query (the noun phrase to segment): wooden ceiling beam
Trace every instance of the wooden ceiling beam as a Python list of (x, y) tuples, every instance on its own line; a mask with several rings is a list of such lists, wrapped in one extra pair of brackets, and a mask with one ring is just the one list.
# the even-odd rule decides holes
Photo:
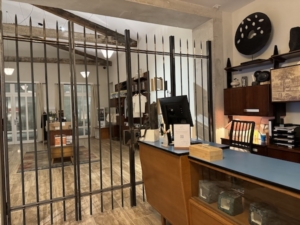
[[(77, 24), (85, 27), (92, 30), (95, 30), (102, 35), (110, 37), (115, 40), (117, 39), (118, 43), (126, 44), (125, 43), (125, 36), (114, 31), (110, 29), (83, 18), (72, 13), (62, 9), (44, 6), (38, 5), (33, 5), (36, 7), (48, 12), (65, 19), (69, 21), (71, 21)], [(131, 46), (133, 47), (137, 47), (137, 41), (130, 39), (131, 41)]]
[[(15, 25), (13, 24), (8, 24), (4, 23), (3, 26), (3, 32), (4, 36), (8, 36), (13, 37), (15, 36)], [(18, 25), (18, 34), (21, 36), (30, 36), (30, 26)], [(37, 27), (32, 27), (32, 36), (39, 37), (43, 37), (43, 28)], [(51, 29), (47, 28), (46, 31), (46, 38), (55, 39), (57, 38), (56, 29)], [(83, 33), (75, 32), (74, 33), (74, 38), (75, 42), (84, 42), (84, 37)], [(67, 40), (68, 42), (68, 31), (59, 31), (58, 33), (60, 41), (61, 40)], [(86, 34), (86, 42), (89, 43), (94, 43), (96, 42), (95, 35), (93, 34)], [(97, 43), (100, 44), (106, 44), (106, 40), (105, 39), (102, 35), (98, 35), (97, 39)], [(116, 41), (112, 40), (108, 40), (108, 44), (111, 45), (116, 45)], [(119, 46), (123, 46), (125, 44), (122, 44), (118, 43)]]
[[(97, 57), (93, 55), (86, 53), (85, 53), (82, 51), (75, 49), (75, 54), (82, 56), (91, 59), (96, 62)], [(69, 52), (69, 47), (61, 45), (58, 45), (47, 43), (47, 45), (57, 48), (59, 48), (61, 50)], [(107, 64), (106, 60), (98, 57), (98, 63), (103, 66), (106, 66)], [(108, 66), (112, 66), (112, 62), (110, 61), (108, 61)], [(41, 38), (35, 37), (36, 39), (40, 39), (42, 41), (44, 40)]]
[[(56, 58), (47, 58), (46, 61), (48, 63), (52, 63), (57, 64), (58, 62), (61, 64), (70, 64), (70, 60), (68, 59), (59, 59), (59, 60)], [(4, 59), (5, 62), (16, 62), (17, 60), (18, 59), (14, 56), (5, 56)], [(45, 58), (43, 57), (34, 57), (33, 59), (33, 63), (45, 63)], [(23, 62), (29, 63), (31, 62), (31, 58), (29, 57), (19, 57), (18, 61), (22, 63)], [(85, 65), (85, 60), (83, 59), (76, 59), (76, 64), (79, 65)], [(87, 65), (96, 65), (96, 62), (93, 60), (87, 60)], [(99, 66), (103, 66), (99, 61), (98, 64)]]

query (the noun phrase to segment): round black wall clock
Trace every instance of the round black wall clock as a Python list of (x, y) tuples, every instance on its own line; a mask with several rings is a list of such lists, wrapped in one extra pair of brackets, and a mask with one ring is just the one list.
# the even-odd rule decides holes
[(246, 17), (240, 24), (237, 29), (235, 36), (235, 45), (238, 51), (243, 54), (247, 55), (251, 55), (256, 53), (262, 49), (267, 43), (271, 35), (272, 26), (269, 17), (263, 13), (257, 12)]

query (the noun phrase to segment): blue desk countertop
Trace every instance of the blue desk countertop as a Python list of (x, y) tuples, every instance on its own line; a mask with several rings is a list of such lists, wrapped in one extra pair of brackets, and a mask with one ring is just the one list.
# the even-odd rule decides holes
[[(165, 147), (161, 145), (163, 144), (159, 141), (154, 142), (146, 141), (139, 141), (139, 142), (150, 146), (155, 147), (164, 151), (177, 155), (189, 155), (189, 151), (188, 149), (184, 150), (185, 149), (181, 150), (174, 149), (174, 146), (171, 146)], [(227, 148), (230, 146), (226, 145), (220, 144), (204, 141), (202, 141), (202, 143), (209, 144), (211, 146), (213, 146), (221, 148)]]
[[(202, 142), (209, 145), (223, 148), (223, 160), (210, 162), (197, 158), (190, 156), (189, 157), (194, 160), (226, 170), (232, 172), (239, 174), (265, 182), (295, 191), (300, 193), (300, 164), (258, 155), (248, 153), (240, 152), (228, 149), (228, 146), (207, 142)], [(167, 152), (178, 155), (190, 155), (188, 150), (175, 150), (173, 146), (163, 147), (159, 141), (155, 142), (139, 141), (139, 142), (147, 145), (152, 146)]]

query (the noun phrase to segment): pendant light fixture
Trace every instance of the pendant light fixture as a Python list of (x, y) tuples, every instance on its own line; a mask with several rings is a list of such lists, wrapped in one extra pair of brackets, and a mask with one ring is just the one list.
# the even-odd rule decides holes
[(84, 71), (80, 72), (80, 73), (83, 78), (87, 78), (89, 76), (90, 72), (88, 71)]
[(106, 58), (110, 58), (114, 52), (113, 50), (108, 50), (102, 49), (101, 51), (105, 59)]

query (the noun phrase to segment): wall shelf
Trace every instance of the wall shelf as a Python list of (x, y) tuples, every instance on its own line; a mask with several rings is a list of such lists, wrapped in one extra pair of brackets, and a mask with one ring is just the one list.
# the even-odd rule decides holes
[(272, 65), (273, 63), (273, 61), (271, 57), (270, 59), (266, 59), (252, 63), (249, 62), (248, 64), (236, 66), (231, 67), (227, 67), (224, 69), (228, 72), (243, 71), (241, 70), (253, 68), (260, 66)]

